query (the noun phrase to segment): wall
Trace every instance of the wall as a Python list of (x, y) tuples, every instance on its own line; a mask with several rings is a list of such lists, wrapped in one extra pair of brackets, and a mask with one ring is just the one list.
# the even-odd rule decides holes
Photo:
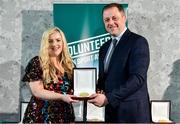
[[(21, 91), (20, 89), (27, 90), (26, 85), (20, 81), (23, 74), (23, 71), (29, 59), (38, 54), (39, 45), (42, 32), (53, 24), (52, 6), (55, 1), (51, 0), (36, 0), (32, 1), (24, 0), (0, 0), (0, 70), (0, 121), (7, 121), (16, 122), (19, 118), (19, 111), (20, 105), (19, 101), (26, 101), (30, 93)], [(128, 25), (131, 31), (133, 31), (146, 37), (149, 43), (151, 56), (151, 60), (148, 75), (148, 84), (150, 96), (151, 99), (168, 99), (172, 101), (172, 109), (171, 118), (175, 121), (180, 123), (180, 50), (180, 5), (180, 1), (164, 0), (122, 0), (119, 2), (124, 2), (129, 4), (128, 17)], [(104, 0), (88, 1), (82, 0), (81, 2), (107, 2)], [(24, 93), (20, 95), (20, 91)]]

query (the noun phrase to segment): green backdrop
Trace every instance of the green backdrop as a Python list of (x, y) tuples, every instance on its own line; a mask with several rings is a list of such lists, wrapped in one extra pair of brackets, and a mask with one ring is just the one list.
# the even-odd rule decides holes
[[(110, 39), (109, 35), (105, 30), (102, 17), (102, 9), (105, 4), (90, 4), (82, 3), (78, 4), (66, 3), (55, 3), (53, 6), (53, 13), (54, 25), (60, 28), (65, 33), (68, 43), (70, 53), (77, 67), (97, 67), (98, 65), (98, 52), (101, 45), (105, 42)], [(122, 4), (125, 9), (126, 13), (127, 13), (128, 4)]]

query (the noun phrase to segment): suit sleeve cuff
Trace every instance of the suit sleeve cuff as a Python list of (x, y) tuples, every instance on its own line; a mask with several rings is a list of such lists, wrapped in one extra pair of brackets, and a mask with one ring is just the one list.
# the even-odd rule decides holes
[(120, 103), (120, 101), (111, 93), (107, 93), (106, 95), (108, 103), (109, 104), (114, 108), (118, 107)]

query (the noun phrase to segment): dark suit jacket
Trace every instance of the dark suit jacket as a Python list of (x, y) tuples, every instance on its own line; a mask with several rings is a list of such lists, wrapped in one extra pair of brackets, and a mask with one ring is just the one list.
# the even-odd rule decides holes
[(104, 64), (103, 62), (105, 58), (109, 45), (110, 47), (111, 40), (103, 44), (104, 45), (100, 48), (99, 55), (99, 76), (97, 88), (104, 90), (104, 91), (109, 103), (105, 108), (105, 122), (120, 122), (129, 123), (134, 122), (138, 123), (143, 122), (150, 122), (150, 105), (148, 92), (147, 87), (147, 72), (149, 64), (150, 59), (149, 54), (149, 47), (146, 39), (143, 37), (132, 32), (127, 29), (121, 38), (115, 49), (110, 61), (108, 72), (104, 74)]

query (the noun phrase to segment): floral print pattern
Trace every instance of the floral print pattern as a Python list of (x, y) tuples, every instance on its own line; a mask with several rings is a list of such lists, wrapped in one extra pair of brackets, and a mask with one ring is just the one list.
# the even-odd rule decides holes
[[(23, 123), (67, 123), (74, 122), (75, 119), (74, 112), (72, 104), (69, 104), (59, 100), (60, 101), (54, 100), (46, 100), (38, 98), (34, 96), (32, 96), (25, 112), (23, 120)], [(42, 80), (42, 69), (40, 65), (39, 57), (37, 56), (33, 58), (28, 64), (25, 71), (26, 72), (23, 78), (23, 81), (28, 82), (36, 81), (38, 80)], [(71, 94), (72, 87), (72, 83), (68, 78), (66, 72), (64, 76), (65, 77), (59, 78), (58, 82), (55, 83), (52, 81), (44, 86), (45, 89), (48, 90), (63, 94)]]

